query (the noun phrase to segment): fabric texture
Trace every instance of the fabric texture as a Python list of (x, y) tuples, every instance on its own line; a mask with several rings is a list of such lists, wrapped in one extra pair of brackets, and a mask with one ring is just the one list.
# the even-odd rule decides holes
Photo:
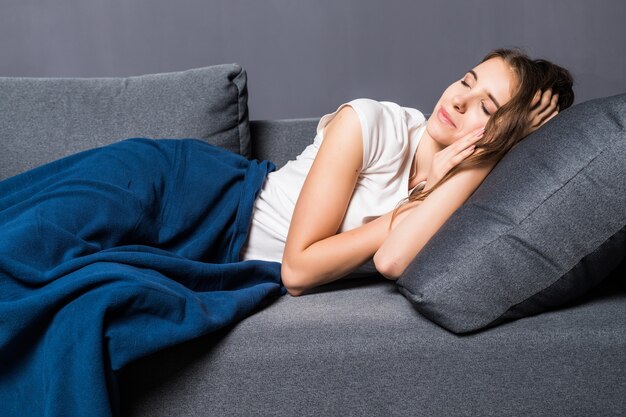
[(580, 302), (566, 308), (512, 322), (472, 335), (456, 335), (433, 323), (417, 312), (407, 300), (397, 292), (392, 281), (376, 277), (330, 283), (303, 297), (281, 297), (262, 311), (249, 317), (215, 337), (206, 337), (162, 351), (131, 364), (120, 377), (128, 417), (210, 416), (246, 417), (255, 416), (290, 417), (348, 416), (507, 417), (610, 417), (621, 416), (626, 408), (625, 347), (626, 323), (626, 268), (622, 268), (622, 275), (605, 281)]
[[(425, 127), (425, 119), (422, 113), (415, 109), (403, 107), (395, 103), (364, 98), (359, 98), (340, 105), (334, 112), (324, 115), (317, 124), (315, 139), (295, 159), (288, 162), (277, 171), (270, 173), (256, 201), (248, 240), (243, 248), (242, 259), (261, 259), (281, 262), (290, 222), (298, 196), (323, 140), (323, 129), (344, 106), (351, 106), (357, 113), (361, 124), (363, 147), (363, 162), (361, 171), (339, 232), (343, 232), (358, 227), (393, 209), (399, 201), (408, 196), (408, 184), (412, 160)], [(371, 262), (365, 268), (375, 272)]]
[(540, 313), (576, 299), (598, 284), (623, 260), (626, 252), (626, 94), (591, 100), (568, 108), (514, 147), (496, 166), (466, 203), (455, 212), (417, 256), (397, 282), (399, 290), (429, 319), (456, 333), (464, 333), (495, 325), (504, 321)]
[(161, 139), (133, 138), (65, 157), (0, 182), (0, 402), (3, 416), (110, 416), (119, 414), (118, 371), (129, 362), (172, 345), (212, 332), (247, 316), (274, 297), (287, 293), (280, 281), (280, 264), (258, 260), (239, 262), (238, 253), (246, 237), (254, 200), (267, 174), (275, 168), (271, 162), (252, 160), (197, 139)]
[(121, 78), (36, 78), (0, 77), (0, 152), (2, 159), (0, 166), (0, 179), (10, 177), (26, 170), (77, 152), (132, 137), (169, 138), (197, 138), (245, 156), (250, 157), (250, 139), (247, 100), (247, 73), (239, 64), (233, 63), (169, 73), (151, 74)]

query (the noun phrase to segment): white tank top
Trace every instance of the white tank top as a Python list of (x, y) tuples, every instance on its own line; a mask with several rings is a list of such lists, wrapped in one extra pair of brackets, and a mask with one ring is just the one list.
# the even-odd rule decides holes
[[(318, 123), (313, 143), (307, 146), (301, 154), (276, 171), (269, 173), (255, 202), (249, 234), (241, 252), (241, 260), (257, 259), (281, 262), (289, 226), (296, 202), (306, 177), (323, 140), (323, 129), (344, 106), (349, 105), (357, 112), (361, 123), (363, 144), (363, 165), (339, 232), (343, 232), (360, 226), (394, 209), (398, 202), (409, 195), (408, 185), (413, 157), (426, 126), (425, 116), (416, 109), (404, 107), (392, 102), (360, 98), (340, 105), (336, 111), (322, 116)], [(372, 259), (354, 272), (361, 273), (371, 273), (375, 271)], [(424, 186), (424, 181), (411, 191)]]

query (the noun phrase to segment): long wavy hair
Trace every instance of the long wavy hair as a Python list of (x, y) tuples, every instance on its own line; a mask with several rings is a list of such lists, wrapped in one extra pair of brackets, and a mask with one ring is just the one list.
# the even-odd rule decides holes
[(531, 59), (520, 47), (511, 49), (499, 48), (490, 52), (482, 59), (481, 63), (493, 58), (501, 58), (507, 62), (513, 71), (517, 82), (517, 87), (510, 100), (499, 108), (489, 119), (485, 127), (483, 137), (476, 142), (476, 151), (481, 150), (472, 154), (445, 174), (440, 181), (427, 190), (423, 189), (413, 193), (408, 197), (400, 201), (394, 210), (390, 223), (390, 227), (399, 209), (406, 204), (413, 201), (422, 201), (444, 182), (462, 170), (496, 163), (514, 146), (523, 139), (523, 135), (529, 123), (528, 119), (533, 98), (538, 90), (544, 91), (549, 88), (559, 95), (558, 101), (559, 111), (563, 111), (574, 103), (573, 78), (568, 70), (544, 59)]

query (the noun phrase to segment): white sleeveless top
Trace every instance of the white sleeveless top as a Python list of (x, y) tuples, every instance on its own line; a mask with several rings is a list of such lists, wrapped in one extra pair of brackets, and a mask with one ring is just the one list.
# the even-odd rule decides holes
[[(296, 202), (306, 177), (323, 140), (323, 129), (344, 106), (349, 105), (357, 112), (361, 123), (363, 144), (363, 159), (362, 168), (339, 232), (343, 232), (358, 227), (394, 209), (398, 202), (409, 195), (408, 185), (413, 157), (426, 126), (425, 116), (416, 109), (404, 107), (392, 102), (360, 98), (340, 105), (335, 112), (322, 116), (318, 123), (314, 140), (301, 154), (276, 171), (269, 173), (254, 205), (253, 216), (247, 241), (242, 248), (240, 260), (256, 259), (281, 262), (289, 226)], [(355, 272), (368, 273), (376, 272), (371, 259)], [(423, 187), (426, 182), (421, 182), (415, 189)]]

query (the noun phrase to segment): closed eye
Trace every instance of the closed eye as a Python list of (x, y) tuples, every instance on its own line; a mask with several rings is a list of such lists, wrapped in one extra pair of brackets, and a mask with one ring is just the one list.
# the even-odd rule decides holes
[[(483, 102), (481, 102), (481, 106), (484, 113), (488, 116), (492, 115), (491, 114), (485, 107)], [(471, 89), (471, 87), (464, 81), (466, 80), (461, 80), (461, 83), (465, 86)]]

